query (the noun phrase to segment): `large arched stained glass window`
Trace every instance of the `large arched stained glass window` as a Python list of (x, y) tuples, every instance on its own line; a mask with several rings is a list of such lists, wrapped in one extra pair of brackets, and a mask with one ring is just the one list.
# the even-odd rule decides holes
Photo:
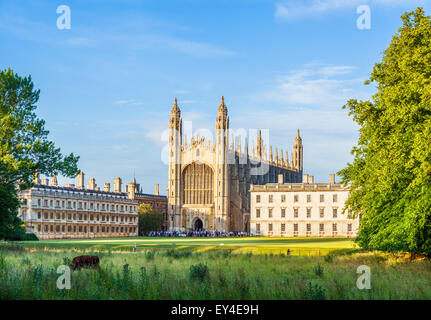
[(186, 167), (183, 172), (182, 180), (183, 198), (183, 204), (214, 204), (213, 187), (213, 181), (214, 183), (213, 174), (213, 170), (208, 165), (196, 163), (194, 162)]

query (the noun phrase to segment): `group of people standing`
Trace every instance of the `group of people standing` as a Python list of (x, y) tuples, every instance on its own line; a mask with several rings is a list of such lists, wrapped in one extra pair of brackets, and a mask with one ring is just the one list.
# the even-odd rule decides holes
[(250, 236), (250, 234), (246, 232), (230, 232), (208, 231), (190, 231), (186, 232), (168, 231), (152, 231), (148, 233), (148, 236), (153, 237), (246, 237)]

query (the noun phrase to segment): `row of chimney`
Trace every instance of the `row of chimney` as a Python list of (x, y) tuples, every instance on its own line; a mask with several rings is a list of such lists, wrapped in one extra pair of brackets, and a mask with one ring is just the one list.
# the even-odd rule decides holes
[[(85, 178), (84, 172), (80, 172), (77, 177), (77, 183), (76, 188), (81, 189), (100, 191), (100, 188), (97, 186), (95, 178), (90, 178), (88, 183), (85, 188), (84, 176)], [(135, 178), (134, 181), (129, 183), (125, 185), (125, 192), (134, 196), (135, 192), (142, 192), (140, 185), (136, 183)], [(54, 174), (51, 179), (51, 185), (48, 178), (37, 179), (35, 182), (44, 185), (58, 186), (56, 175)], [(122, 193), (122, 180), (119, 176), (114, 179), (114, 193)], [(111, 192), (111, 185), (108, 181), (104, 185), (104, 192)], [(155, 195), (159, 195), (159, 184), (155, 184)], [(75, 188), (75, 184), (66, 184), (65, 187)]]
[[(306, 174), (303, 174), (303, 183), (310, 184), (314, 183), (314, 176)], [(332, 173), (328, 176), (330, 177), (329, 182), (331, 184), (335, 184), (335, 175), (336, 174)], [(283, 174), (279, 174), (278, 177), (278, 182), (279, 184), (283, 184), (284, 182), (284, 178)]]

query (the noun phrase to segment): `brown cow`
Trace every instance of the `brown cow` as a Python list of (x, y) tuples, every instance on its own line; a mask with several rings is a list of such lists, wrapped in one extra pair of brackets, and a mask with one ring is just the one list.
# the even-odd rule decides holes
[(100, 261), (98, 256), (88, 256), (82, 255), (84, 256), (79, 256), (74, 258), (70, 266), (73, 270), (78, 270), (82, 268), (97, 268), (99, 267), (99, 263)]

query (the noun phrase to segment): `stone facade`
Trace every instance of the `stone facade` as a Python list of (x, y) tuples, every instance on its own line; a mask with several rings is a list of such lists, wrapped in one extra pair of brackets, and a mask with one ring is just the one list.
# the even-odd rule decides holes
[(216, 120), (215, 143), (198, 136), (194, 137), (189, 141), (183, 134), (181, 114), (176, 98), (172, 109), (169, 125), (169, 150), (168, 199), (168, 225), (170, 231), (213, 230), (228, 232), (233, 231), (249, 231), (249, 217), (250, 201), (249, 188), (251, 184), (261, 184), (276, 181), (278, 175), (282, 174), (286, 181), (293, 182), (301, 182), (303, 166), (303, 148), (299, 130), (294, 142), (292, 157), (289, 163), (287, 152), (285, 157), (276, 150), (274, 155), (270, 146), (269, 157), (260, 130), (257, 138), (256, 145), (252, 144), (252, 151), (249, 155), (247, 138), (242, 148), (240, 136), (236, 145), (233, 138), (229, 139), (229, 119), (227, 113), (227, 108), (222, 97)]
[(250, 190), (251, 198), (251, 234), (259, 236), (294, 237), (356, 237), (359, 225), (359, 217), (353, 219), (349, 213), (342, 213), (345, 203), (349, 196), (350, 186), (336, 183), (332, 174), (329, 183), (313, 183), (309, 176), (304, 175), (304, 183), (283, 183), (281, 176), (279, 183), (271, 183), (264, 185), (252, 185)]
[(33, 187), (20, 193), (20, 199), (24, 201), (19, 211), (19, 216), (26, 224), (27, 232), (33, 232), (40, 239), (87, 238), (133, 237), (138, 235), (138, 201), (134, 200), (134, 182), (128, 185), (133, 186), (128, 193), (121, 192), (121, 178), (115, 178), (115, 192), (110, 192), (109, 183), (105, 185), (105, 190), (101, 191), (97, 186), (94, 179), (90, 179), (89, 185), (84, 189), (84, 176), (82, 172), (78, 177), (78, 186), (68, 185), (62, 187), (57, 185), (57, 180), (54, 174), (50, 184), (45, 178), (42, 185), (38, 178)]

